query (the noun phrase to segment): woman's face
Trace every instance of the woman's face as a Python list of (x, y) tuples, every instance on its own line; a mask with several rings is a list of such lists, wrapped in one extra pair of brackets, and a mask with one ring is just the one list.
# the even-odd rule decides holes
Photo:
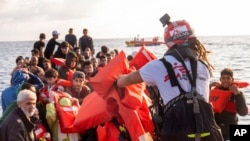
[(70, 68), (75, 68), (75, 67), (77, 63), (77, 58), (72, 58), (72, 59), (70, 63)]

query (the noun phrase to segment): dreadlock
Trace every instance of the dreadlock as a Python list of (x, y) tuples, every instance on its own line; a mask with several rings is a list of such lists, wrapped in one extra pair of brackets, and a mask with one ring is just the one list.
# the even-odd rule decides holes
[(198, 58), (203, 59), (201, 60), (205, 61), (208, 66), (209, 69), (214, 69), (214, 68), (210, 62), (208, 60), (207, 55), (207, 51), (203, 44), (195, 37), (191, 37), (193, 38), (189, 38), (188, 43), (189, 41), (189, 46), (197, 51)]

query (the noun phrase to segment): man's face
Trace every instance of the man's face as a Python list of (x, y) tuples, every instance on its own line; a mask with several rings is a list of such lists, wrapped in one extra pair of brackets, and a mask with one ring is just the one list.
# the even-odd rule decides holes
[(87, 65), (85, 66), (84, 66), (83, 70), (86, 75), (91, 75), (94, 71), (93, 65)]
[(30, 61), (30, 63), (32, 66), (36, 66), (38, 63), (38, 58), (34, 56), (33, 56)]
[(81, 78), (76, 78), (74, 79), (73, 80), (73, 88), (77, 90), (80, 90), (83, 86), (85, 82), (85, 79)]
[(20, 103), (19, 107), (20, 105), (20, 107), (27, 117), (29, 117), (33, 116), (36, 110), (36, 99), (34, 98), (28, 98), (26, 99)]

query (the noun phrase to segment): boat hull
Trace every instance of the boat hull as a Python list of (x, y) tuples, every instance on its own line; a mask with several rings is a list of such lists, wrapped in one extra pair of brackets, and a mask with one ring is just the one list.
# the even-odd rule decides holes
[(145, 42), (135, 41), (137, 42), (133, 41), (127, 41), (125, 42), (128, 47), (138, 47), (143, 45), (146, 46), (158, 46), (162, 43), (157, 42), (143, 41)]

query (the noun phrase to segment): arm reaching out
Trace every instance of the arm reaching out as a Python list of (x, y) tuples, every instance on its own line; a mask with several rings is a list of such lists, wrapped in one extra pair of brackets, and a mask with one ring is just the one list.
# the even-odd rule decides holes
[(117, 81), (117, 85), (120, 87), (125, 87), (125, 86), (134, 84), (138, 83), (142, 83), (143, 81), (138, 70), (129, 74), (124, 75), (120, 75)]

